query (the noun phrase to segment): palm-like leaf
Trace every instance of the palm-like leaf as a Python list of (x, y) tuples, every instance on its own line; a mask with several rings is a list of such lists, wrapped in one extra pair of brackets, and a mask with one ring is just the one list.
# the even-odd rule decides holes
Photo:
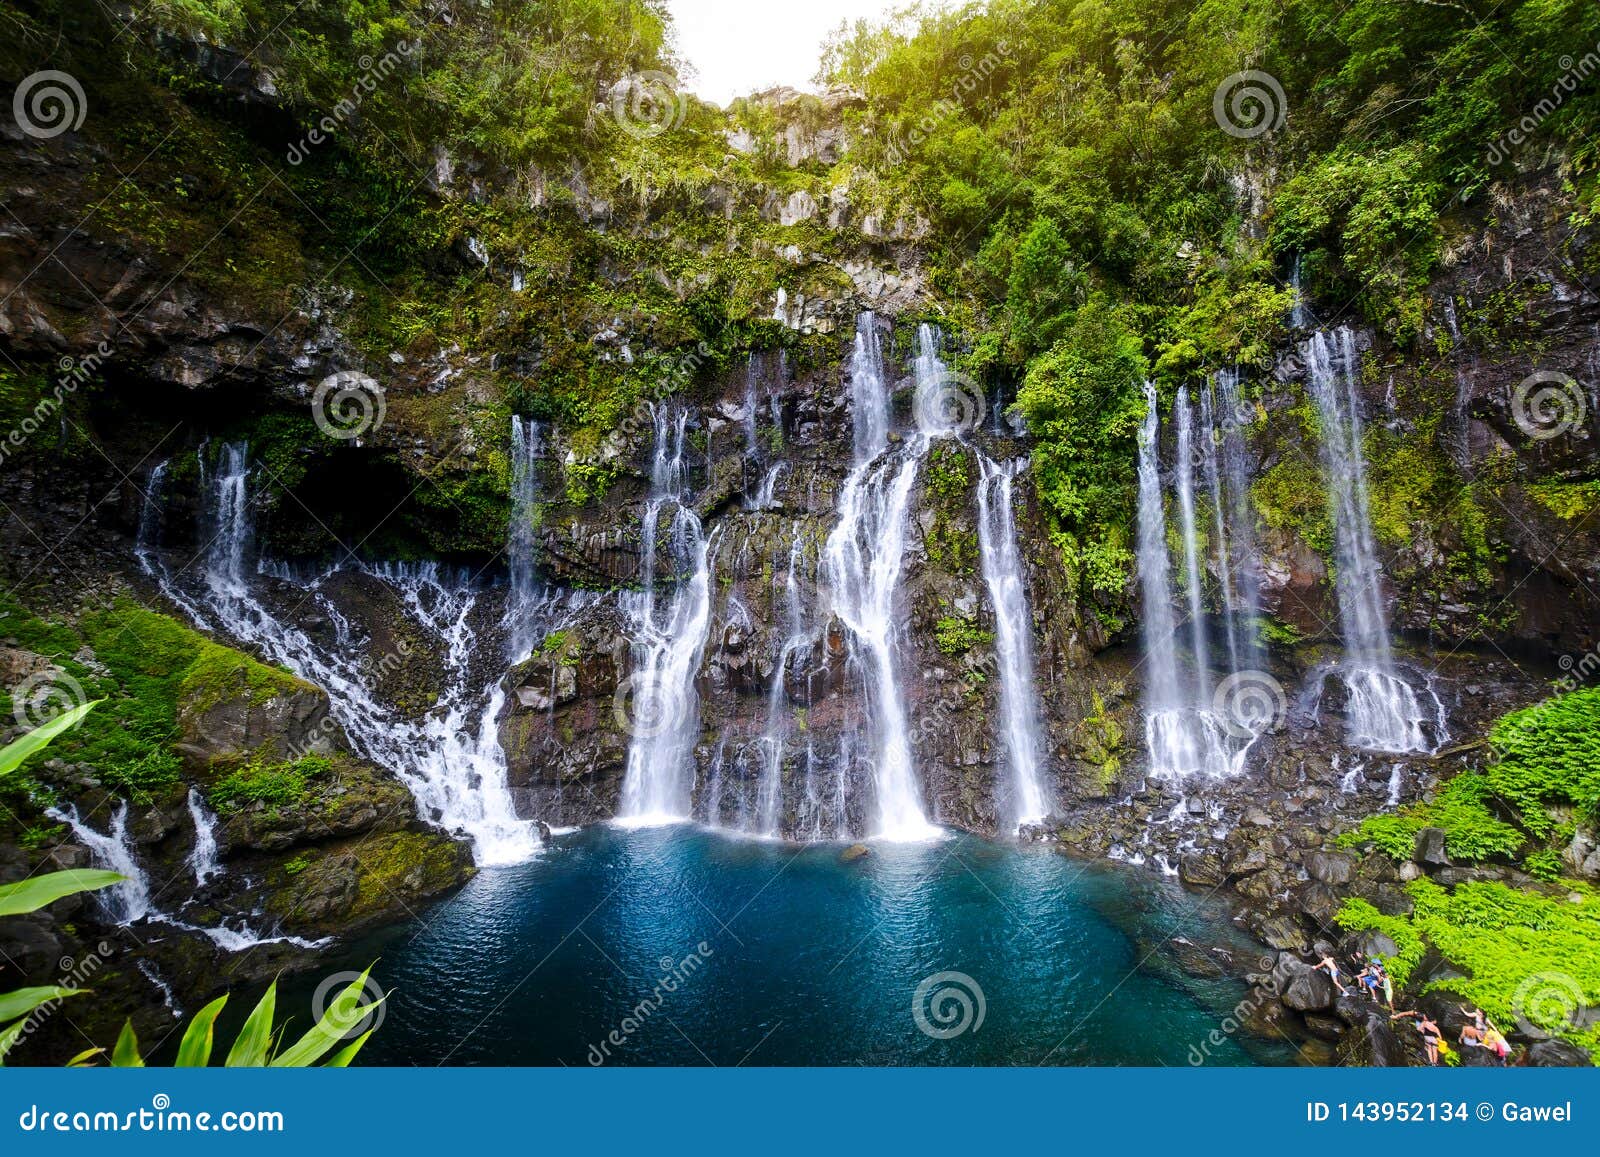
[(79, 705), (25, 734), (0, 750), (0, 777), (6, 776), (17, 769), (25, 760), (49, 744), (54, 738), (77, 725), (102, 699)]
[(123, 881), (125, 877), (115, 872), (93, 869), (76, 869), (56, 872), (0, 886), (0, 917), (32, 912), (69, 895), (101, 889)]
[(145, 1067), (139, 1048), (137, 1037), (130, 1020), (125, 1022), (112, 1053), (111, 1067)]
[(209, 1065), (214, 1041), (214, 1026), (216, 1020), (229, 998), (225, 995), (211, 1002), (197, 1014), (186, 1031), (174, 1067), (205, 1067)]
[[(308, 1067), (314, 1065), (382, 1004), (382, 1000), (367, 1002), (363, 1001), (370, 968), (335, 997), (319, 1022), (298, 1041), (280, 1054), (271, 1063), (273, 1067)], [(344, 1063), (351, 1059), (364, 1041), (365, 1036), (350, 1049)]]

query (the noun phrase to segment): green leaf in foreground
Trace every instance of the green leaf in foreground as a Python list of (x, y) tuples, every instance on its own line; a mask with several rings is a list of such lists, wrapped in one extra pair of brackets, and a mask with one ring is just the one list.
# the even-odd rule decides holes
[(35, 911), (57, 900), (74, 894), (101, 889), (123, 881), (125, 877), (115, 872), (93, 869), (75, 869), (51, 873), (7, 885), (0, 885), (0, 916), (20, 915)]

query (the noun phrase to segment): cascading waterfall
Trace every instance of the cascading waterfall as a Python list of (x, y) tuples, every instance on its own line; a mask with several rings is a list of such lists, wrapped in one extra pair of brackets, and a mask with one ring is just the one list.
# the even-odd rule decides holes
[(1214, 490), (1218, 536), (1218, 566), (1227, 600), (1230, 655), (1235, 671), (1258, 668), (1263, 661), (1259, 634), (1261, 587), (1244, 431), (1247, 420), (1240, 389), (1240, 375), (1236, 369), (1223, 369), (1213, 375), (1216, 415), (1220, 422), (1220, 434), (1210, 422), (1202, 443), (1207, 455), (1207, 474), (1217, 478)]
[(135, 544), (135, 556), (143, 572), (149, 575), (157, 574), (154, 551), (159, 542), (161, 515), (161, 505), (164, 495), (165, 485), (170, 466), (170, 460), (162, 460), (154, 466), (146, 482)]
[[(65, 809), (47, 808), (47, 816), (70, 827), (76, 841), (88, 849), (96, 865), (124, 876), (123, 881), (95, 893), (95, 899), (110, 921), (124, 927), (145, 919), (189, 932), (204, 935), (224, 951), (239, 952), (266, 944), (287, 943), (312, 950), (332, 942), (328, 939), (312, 941), (290, 936), (261, 937), (244, 924), (238, 930), (222, 925), (207, 927), (193, 925), (156, 909), (149, 878), (137, 860), (127, 828), (128, 804), (118, 800), (107, 834), (98, 832), (82, 819), (75, 805)], [(201, 850), (199, 844), (188, 862), (199, 883), (205, 883), (197, 857)], [(211, 872), (215, 874), (215, 841), (206, 828), (210, 844)], [(197, 802), (191, 789), (190, 815), (196, 815)], [(197, 840), (202, 829), (197, 818)]]
[(190, 787), (187, 799), (187, 807), (194, 829), (194, 846), (187, 862), (197, 884), (202, 886), (223, 873), (218, 858), (218, 845), (215, 833), (216, 818), (207, 807), (203, 798), (197, 789)]
[(1032, 627), (1017, 540), (1013, 504), (1013, 482), (1021, 463), (998, 464), (980, 453), (979, 514), (979, 542), (982, 570), (995, 615), (995, 642), (1000, 682), (1001, 730), (1010, 777), (1009, 791), (1004, 792), (1002, 812), (1013, 829), (1043, 820), (1050, 810), (1040, 773), (1041, 749), (1038, 703), (1034, 684)]
[[(871, 760), (877, 811), (875, 836), (892, 840), (923, 840), (939, 835), (924, 813), (919, 780), (913, 762), (906, 712), (897, 676), (895, 606), (904, 557), (910, 496), (928, 439), (922, 432), (907, 441), (905, 449), (887, 454), (890, 406), (875, 318), (868, 312), (860, 317), (850, 373), (855, 440), (855, 463), (840, 493), (838, 522), (824, 545), (823, 562), (831, 593), (833, 613), (849, 631), (850, 667), (861, 678), (869, 723)], [(931, 329), (925, 326), (919, 336), (918, 389), (925, 388), (938, 366)]]
[[(203, 588), (194, 599), (158, 565), (163, 591), (205, 628), (212, 616), (227, 634), (328, 691), (333, 715), (360, 756), (391, 769), (415, 796), (421, 815), (471, 839), (479, 866), (515, 863), (530, 857), (541, 845), (534, 825), (518, 817), (507, 782), (505, 757), (498, 740), (498, 722), (506, 696), (498, 676), (486, 689), (471, 679), (471, 660), (475, 638), (471, 622), (478, 595), (467, 582), (432, 563), (356, 566), (393, 587), (420, 621), (445, 644), (448, 681), (437, 710), (421, 721), (407, 719), (378, 701), (369, 687), (361, 649), (335, 606), (320, 589), (340, 568), (304, 581), (287, 570), (273, 570), (275, 577), (302, 586), (320, 605), (341, 632), (335, 649), (322, 648), (250, 592), (243, 565), (255, 539), (249, 492), (249, 449), (243, 442), (224, 445), (217, 470), (203, 475), (205, 529), (211, 534), (205, 553)], [(550, 598), (543, 609), (524, 607), (522, 621), (553, 616), (556, 601)]]
[(1179, 387), (1174, 408), (1177, 431), (1177, 455), (1176, 484), (1182, 537), (1191, 652), (1195, 669), (1194, 704), (1204, 711), (1211, 705), (1210, 660), (1207, 624), (1204, 606), (1203, 572), (1201, 568), (1194, 491), (1194, 470), (1196, 453), (1193, 434), (1193, 414), (1189, 404), (1187, 387)]
[[(1137, 566), (1143, 602), (1145, 661), (1147, 669), (1146, 739), (1153, 777), (1181, 778), (1194, 774), (1221, 776), (1239, 773), (1250, 743), (1238, 744), (1217, 717), (1211, 701), (1204, 630), (1190, 625), (1196, 675), (1185, 681), (1179, 664), (1165, 513), (1160, 476), (1158, 399), (1153, 385), (1145, 383), (1147, 411), (1138, 440), (1138, 471), (1139, 485)], [(1181, 431), (1188, 429), (1186, 397), (1179, 393), (1180, 437), (1178, 479), (1181, 507), (1188, 506), (1183, 519), (1185, 565), (1189, 577), (1191, 618), (1200, 618), (1198, 548), (1193, 510), (1192, 446), (1187, 445)]]
[(1392, 656), (1382, 592), (1382, 575), (1372, 534), (1363, 451), (1363, 429), (1356, 387), (1359, 364), (1353, 331), (1342, 326), (1331, 335), (1319, 330), (1305, 343), (1308, 385), (1320, 412), (1322, 454), (1335, 533), (1336, 588), (1345, 653), (1342, 677), (1347, 687), (1349, 740), (1358, 747), (1393, 753), (1420, 752), (1430, 748), (1425, 722), (1442, 727), (1442, 718), (1425, 713), (1414, 688), (1398, 676)]
[(510, 583), (510, 596), (506, 611), (510, 652), (514, 663), (527, 659), (535, 643), (534, 630), (539, 620), (538, 609), (549, 601), (549, 592), (539, 583), (535, 562), (535, 535), (539, 509), (538, 461), (543, 452), (542, 428), (535, 420), (512, 416), (512, 456), (511, 513), (508, 527), (507, 558)]
[[(210, 485), (209, 524), (206, 529), (210, 535), (206, 548), (206, 579), (213, 595), (222, 600), (235, 600), (249, 597), (244, 573), (245, 555), (253, 539), (249, 492), (249, 465), (248, 444), (242, 441), (224, 444), (217, 467), (217, 473)], [(207, 486), (202, 453), (202, 486)]]
[(88, 825), (81, 817), (75, 804), (64, 809), (46, 808), (46, 816), (71, 828), (77, 842), (86, 847), (98, 865), (126, 877), (122, 881), (95, 893), (95, 899), (110, 920), (119, 925), (126, 926), (146, 917), (152, 908), (149, 879), (135, 858), (127, 829), (128, 803), (119, 800), (112, 815), (109, 831), (103, 834)]
[[(699, 518), (690, 506), (686, 445), (687, 411), (679, 411), (674, 420), (662, 405), (656, 409), (651, 489), (644, 512), (640, 590), (622, 595), (622, 607), (631, 620), (634, 636), (632, 671), (630, 675), (632, 740), (628, 752), (619, 819), (636, 825), (687, 820), (692, 812), (694, 777), (692, 754), (699, 730), (699, 702), (695, 682), (709, 631), (711, 614), (710, 545)], [(674, 509), (667, 541), (668, 575), (677, 585), (664, 606), (658, 606), (657, 582), (659, 520), (667, 507)]]
[(791, 547), (785, 580), (785, 636), (775, 668), (769, 694), (765, 729), (757, 744), (763, 764), (758, 799), (757, 833), (770, 837), (781, 836), (782, 818), (782, 777), (784, 761), (787, 755), (792, 713), (788, 703), (788, 670), (795, 657), (810, 652), (814, 639), (805, 624), (796, 569), (803, 556), (802, 542), (797, 535)]
[(1154, 385), (1145, 383), (1147, 409), (1138, 440), (1138, 528), (1137, 567), (1143, 601), (1144, 661), (1149, 673), (1147, 679), (1146, 738), (1154, 775), (1182, 775), (1197, 769), (1199, 761), (1193, 737), (1183, 714), (1183, 698), (1179, 689), (1179, 670), (1175, 644), (1176, 620), (1173, 613), (1166, 538), (1166, 524), (1159, 469), (1159, 413)]

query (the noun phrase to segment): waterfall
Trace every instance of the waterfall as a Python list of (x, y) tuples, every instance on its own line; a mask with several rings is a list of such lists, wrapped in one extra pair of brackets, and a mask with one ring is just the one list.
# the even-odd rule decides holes
[(537, 608), (548, 599), (548, 593), (539, 582), (535, 566), (535, 534), (539, 511), (538, 460), (543, 452), (542, 429), (535, 420), (512, 416), (511, 505), (507, 542), (507, 558), (510, 581), (510, 596), (506, 611), (512, 662), (519, 662), (527, 658), (537, 640), (533, 637)]
[(161, 524), (161, 506), (170, 465), (170, 458), (155, 464), (145, 486), (135, 542), (135, 555), (143, 573), (154, 576), (157, 572), (153, 553), (159, 545)]
[(814, 640), (805, 625), (796, 570), (803, 555), (802, 542), (797, 534), (791, 546), (785, 580), (785, 637), (780, 650), (769, 691), (765, 729), (757, 744), (763, 764), (758, 799), (757, 833), (774, 838), (782, 834), (782, 774), (791, 726), (791, 710), (788, 703), (788, 669), (795, 657), (809, 652)]
[(1001, 730), (1011, 781), (1002, 801), (1002, 813), (1014, 829), (1044, 820), (1049, 808), (1040, 773), (1041, 748), (1038, 703), (1034, 683), (1031, 615), (1023, 581), (1013, 505), (1013, 482), (1021, 463), (999, 464), (979, 454), (981, 477), (978, 490), (981, 567), (995, 613), (996, 649), (1000, 681)]
[(1261, 585), (1254, 518), (1250, 500), (1249, 467), (1244, 432), (1248, 415), (1240, 391), (1240, 375), (1236, 369), (1223, 369), (1213, 375), (1217, 416), (1220, 421), (1220, 439), (1213, 429), (1204, 443), (1208, 457), (1208, 471), (1218, 477), (1215, 494), (1219, 540), (1219, 569), (1228, 601), (1230, 649), (1235, 671), (1259, 667), (1262, 661), (1259, 633)]
[(1158, 399), (1153, 385), (1145, 383), (1147, 411), (1138, 440), (1138, 516), (1137, 567), (1143, 603), (1146, 680), (1146, 740), (1153, 777), (1180, 778), (1193, 774), (1224, 776), (1238, 773), (1254, 735), (1233, 737), (1214, 709), (1210, 689), (1205, 633), (1199, 595), (1199, 556), (1193, 504), (1192, 427), (1185, 394), (1180, 391), (1177, 409), (1179, 432), (1179, 460), (1177, 474), (1191, 617), (1190, 634), (1196, 675), (1187, 681), (1182, 678), (1176, 644), (1177, 630), (1167, 544), (1167, 527), (1160, 475)]
[(1176, 480), (1180, 517), (1188, 608), (1191, 653), (1195, 668), (1194, 703), (1202, 708), (1209, 707), (1211, 701), (1210, 664), (1207, 624), (1204, 606), (1203, 573), (1200, 562), (1194, 488), (1195, 449), (1193, 435), (1193, 416), (1188, 400), (1187, 387), (1179, 387), (1174, 410), (1177, 429), (1177, 459)]
[(46, 816), (70, 827), (76, 840), (87, 848), (99, 867), (123, 875), (125, 880), (94, 893), (95, 899), (111, 922), (125, 926), (144, 918), (152, 910), (149, 880), (135, 858), (127, 829), (128, 803), (119, 800), (112, 815), (109, 832), (103, 835), (90, 827), (81, 817), (75, 804), (64, 809), (46, 808)]
[(773, 510), (777, 505), (775, 492), (776, 486), (781, 476), (790, 466), (785, 460), (772, 465), (765, 473), (755, 496), (747, 500), (745, 509), (754, 512)]
[[(861, 678), (871, 734), (870, 746), (879, 838), (920, 841), (940, 834), (926, 819), (917, 772), (914, 767), (905, 706), (897, 677), (896, 597), (904, 560), (910, 495), (929, 439), (921, 432), (897, 453), (887, 453), (890, 409), (875, 318), (868, 312), (859, 318), (850, 379), (855, 433), (855, 461), (839, 497), (839, 518), (824, 547), (823, 564), (829, 581), (833, 613), (849, 632), (849, 665)], [(917, 364), (918, 390), (927, 389), (940, 368), (929, 327), (922, 327)]]
[(187, 863), (194, 876), (197, 885), (203, 886), (213, 878), (223, 873), (218, 860), (218, 846), (215, 834), (216, 818), (205, 805), (205, 801), (196, 788), (191, 787), (188, 793), (187, 805), (194, 829), (194, 846)]
[[(122, 927), (144, 919), (205, 936), (225, 951), (240, 952), (265, 944), (290, 943), (302, 948), (315, 949), (332, 942), (329, 938), (311, 941), (291, 936), (260, 937), (244, 924), (237, 930), (224, 926), (202, 927), (187, 923), (157, 909), (151, 896), (149, 880), (135, 857), (126, 827), (128, 803), (118, 800), (108, 834), (100, 834), (82, 820), (75, 805), (65, 809), (47, 808), (46, 815), (70, 827), (76, 841), (86, 846), (97, 866), (124, 875), (123, 881), (95, 893), (94, 897), (108, 919)], [(198, 882), (203, 883), (195, 855), (189, 859)], [(193, 816), (197, 808), (195, 793), (190, 791), (190, 809)], [(207, 830), (213, 857), (216, 843)]]
[[(710, 545), (697, 515), (690, 506), (686, 444), (687, 412), (680, 410), (673, 420), (665, 406), (656, 407), (651, 489), (644, 511), (640, 590), (623, 594), (621, 604), (630, 619), (634, 635), (632, 671), (626, 684), (631, 695), (630, 725), (633, 733), (627, 757), (619, 819), (641, 824), (681, 821), (691, 816), (694, 784), (693, 749), (699, 734), (699, 705), (696, 681), (711, 621)], [(659, 520), (669, 505), (673, 511), (667, 542), (668, 577), (677, 585), (664, 607), (658, 607)]]
[[(367, 660), (390, 661), (394, 656), (371, 657), (321, 587), (340, 570), (340, 566), (307, 580), (279, 567), (273, 575), (297, 586), (337, 625), (338, 639), (333, 649), (320, 646), (251, 592), (243, 565), (255, 542), (249, 495), (249, 449), (243, 442), (224, 445), (217, 470), (202, 472), (203, 528), (210, 536), (204, 551), (204, 581), (192, 597), (156, 562), (163, 591), (205, 630), (213, 617), (228, 636), (328, 691), (332, 715), (361, 757), (391, 770), (415, 797), (421, 816), (471, 839), (479, 866), (520, 862), (540, 847), (534, 825), (518, 817), (507, 781), (505, 756), (498, 739), (498, 723), (506, 695), (498, 673), (486, 687), (472, 677), (472, 660), (477, 639), (471, 621), (479, 596), (467, 581), (433, 563), (350, 565), (393, 587), (416, 618), (443, 644), (446, 685), (435, 710), (422, 720), (408, 719), (378, 700), (371, 687)], [(558, 604), (552, 597), (539, 607), (523, 607), (522, 625), (537, 611), (550, 619)]]
[[(209, 481), (208, 524), (206, 530), (210, 536), (205, 547), (205, 575), (213, 595), (223, 600), (248, 598), (244, 572), (245, 553), (251, 544), (253, 522), (250, 510), (248, 444), (242, 441), (224, 444), (214, 479)], [(202, 454), (202, 487), (208, 487)]]
[(1358, 747), (1393, 753), (1428, 751), (1430, 746), (1424, 725), (1425, 714), (1415, 690), (1398, 676), (1391, 652), (1382, 589), (1382, 576), (1372, 532), (1363, 451), (1363, 431), (1356, 385), (1359, 364), (1353, 331), (1341, 326), (1330, 339), (1325, 331), (1316, 331), (1304, 345), (1309, 386), (1319, 411), (1322, 453), (1335, 536), (1335, 583), (1346, 655), (1343, 676), (1349, 694), (1348, 715), (1349, 740)]
[(1155, 775), (1183, 775), (1197, 769), (1199, 760), (1192, 736), (1183, 716), (1175, 641), (1176, 627), (1169, 574), (1165, 514), (1159, 470), (1159, 422), (1158, 401), (1153, 384), (1145, 383), (1147, 410), (1139, 436), (1137, 569), (1143, 601), (1144, 637), (1144, 660), (1149, 672), (1147, 680), (1147, 743)]

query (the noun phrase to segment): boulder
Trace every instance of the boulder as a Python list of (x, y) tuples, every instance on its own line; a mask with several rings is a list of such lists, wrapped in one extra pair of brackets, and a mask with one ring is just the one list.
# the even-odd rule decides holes
[(849, 863), (871, 856), (871, 850), (866, 844), (856, 843), (843, 850), (840, 854), (840, 862)]
[(1593, 1062), (1590, 1054), (1580, 1047), (1563, 1040), (1550, 1039), (1537, 1042), (1530, 1048), (1528, 1056), (1529, 1064), (1538, 1067), (1590, 1067)]
[(329, 705), (326, 692), (279, 669), (268, 667), (241, 653), (218, 647), (202, 655), (185, 680), (178, 708), (179, 746), (187, 755), (203, 763), (245, 754), (268, 754), (277, 759), (291, 759), (307, 753), (332, 751), (340, 732), (328, 715)]
[(1335, 992), (1331, 980), (1325, 972), (1290, 952), (1281, 952), (1271, 974), (1272, 987), (1284, 1005), (1299, 1012), (1321, 1012), (1333, 1007)]
[(1308, 1013), (1303, 1017), (1306, 1030), (1313, 1036), (1323, 1041), (1338, 1042), (1348, 1030), (1344, 1022), (1338, 1018), (1317, 1013)]
[(1196, 888), (1215, 888), (1221, 886), (1225, 880), (1222, 866), (1217, 857), (1212, 855), (1188, 854), (1181, 858), (1179, 864), (1179, 876), (1183, 883)]
[(1304, 859), (1304, 865), (1308, 874), (1315, 880), (1331, 887), (1338, 887), (1348, 884), (1354, 876), (1356, 863), (1355, 858), (1345, 853), (1322, 851), (1312, 851), (1307, 853)]
[(1413, 860), (1426, 867), (1449, 867), (1450, 861), (1446, 851), (1446, 834), (1441, 828), (1427, 827), (1417, 832), (1414, 845)]

